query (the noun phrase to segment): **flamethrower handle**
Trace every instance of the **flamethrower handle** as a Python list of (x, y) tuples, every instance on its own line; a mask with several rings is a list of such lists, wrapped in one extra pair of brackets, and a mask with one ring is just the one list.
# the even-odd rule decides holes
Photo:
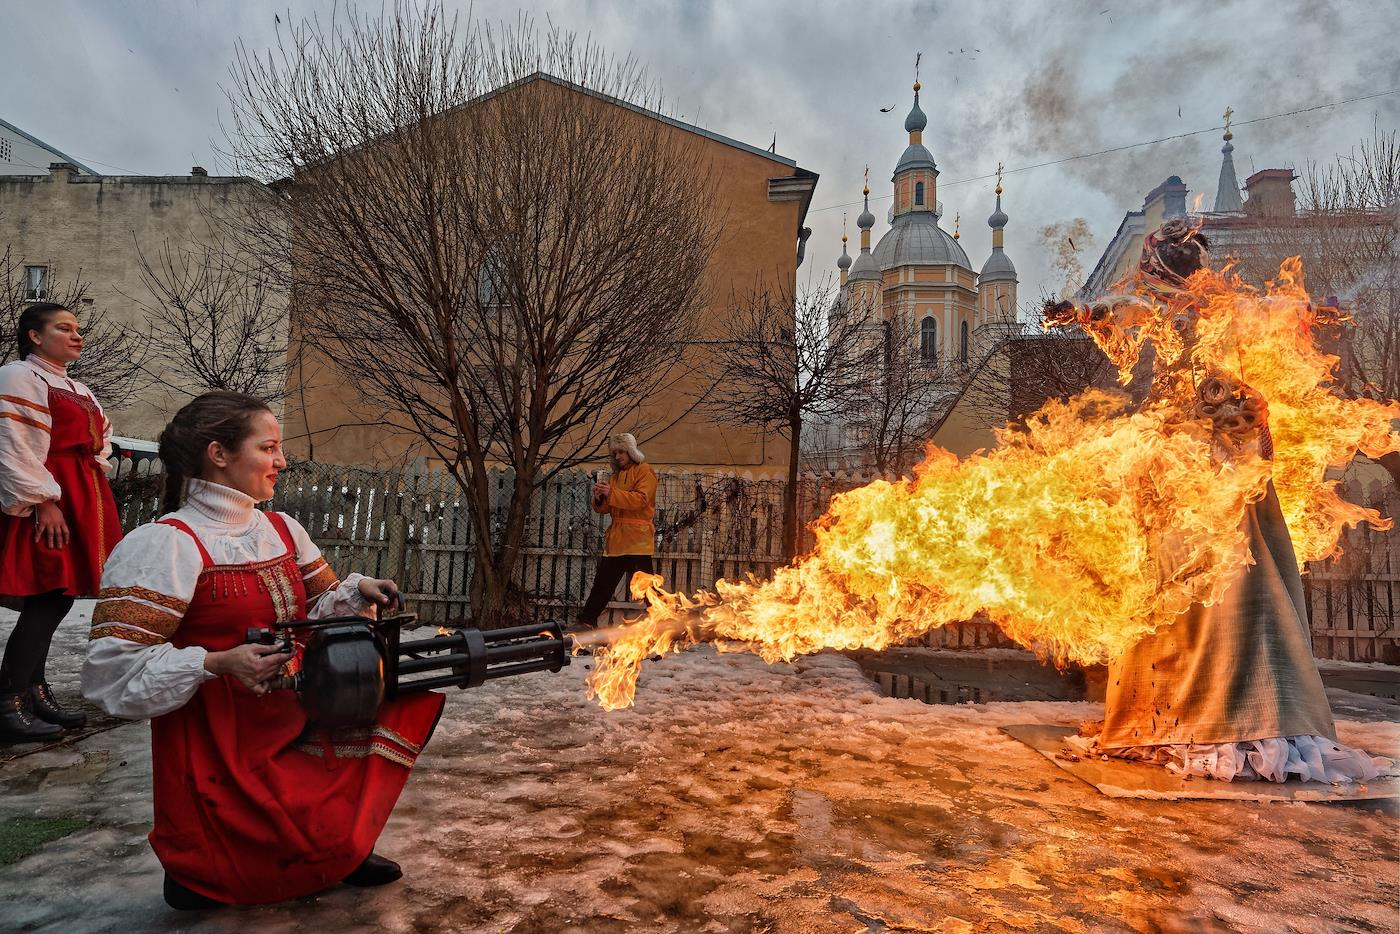
[[(402, 591), (396, 590), (391, 602), (393, 609), (392, 615), (396, 616), (404, 613), (406, 605)], [(383, 621), (385, 607), (378, 604), (374, 604), (375, 619), (378, 621)]]

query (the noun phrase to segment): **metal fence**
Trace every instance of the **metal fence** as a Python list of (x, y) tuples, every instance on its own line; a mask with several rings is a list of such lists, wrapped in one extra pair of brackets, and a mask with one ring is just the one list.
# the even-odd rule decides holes
[[(451, 475), (306, 463), (284, 471), (271, 507), (294, 516), (308, 531), (336, 570), (396, 579), (422, 618), (447, 623), (468, 620), (474, 532), (465, 502)], [(661, 471), (657, 499), (657, 569), (670, 589), (691, 593), (711, 587), (720, 578), (766, 577), (781, 563), (782, 481)], [(1315, 654), (1322, 658), (1400, 663), (1400, 532), (1379, 533), (1363, 528), (1345, 533), (1341, 558), (1310, 564), (1304, 577)], [(582, 607), (603, 543), (608, 520), (590, 508), (592, 476), (581, 470), (556, 475), (535, 497), (527, 524), (524, 554), (510, 610), (514, 618), (568, 620)], [(113, 483), (126, 530), (158, 516), (158, 463), (123, 463)], [(832, 495), (874, 479), (859, 472), (801, 479), (798, 500), (802, 550), (815, 544), (807, 525), (824, 511)], [(918, 643), (933, 647), (1004, 647), (1014, 645), (990, 622), (975, 619), (928, 633)], [(1351, 481), (1342, 491), (1348, 499), (1378, 508), (1385, 516), (1400, 516), (1400, 497), (1389, 483)], [(503, 524), (513, 478), (509, 470), (495, 470), (490, 477), (496, 530)], [(608, 612), (619, 617), (636, 606), (615, 600)]]

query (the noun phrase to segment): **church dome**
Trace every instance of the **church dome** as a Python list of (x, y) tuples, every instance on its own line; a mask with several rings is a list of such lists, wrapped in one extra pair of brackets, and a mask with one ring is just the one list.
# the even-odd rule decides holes
[(952, 264), (958, 265), (971, 271), (970, 263), (964, 250), (952, 236), (940, 228), (934, 215), (928, 212), (914, 212), (898, 216), (893, 227), (883, 235), (873, 252), (874, 259), (881, 270), (898, 266)]
[(1004, 250), (995, 249), (988, 258), (979, 275), (979, 282), (1006, 280), (1016, 280), (1016, 271), (1014, 265)]
[(904, 128), (906, 132), (921, 132), (927, 127), (927, 120), (926, 116), (919, 105), (917, 92), (916, 91), (914, 104), (905, 121)]
[(867, 280), (882, 281), (881, 267), (874, 258), (872, 252), (862, 251), (860, 255), (856, 258), (851, 268), (848, 278), (848, 282)]
[(919, 143), (911, 143), (905, 150), (894, 170), (896, 175), (908, 169), (920, 168), (937, 169), (932, 155), (926, 147)]

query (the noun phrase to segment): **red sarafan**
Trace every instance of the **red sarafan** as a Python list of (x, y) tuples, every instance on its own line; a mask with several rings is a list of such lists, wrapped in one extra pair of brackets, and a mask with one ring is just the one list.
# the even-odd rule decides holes
[(43, 467), (62, 491), (56, 502), (68, 525), (71, 538), (67, 547), (52, 547), (47, 541), (36, 541), (33, 516), (0, 515), (0, 596), (25, 597), (60, 590), (72, 597), (96, 596), (105, 560), (122, 536), (116, 505), (102, 465), (108, 427), (101, 409), (81, 385), (66, 379), (55, 367), (52, 381), (45, 380), (41, 370), (51, 369), (33, 358), (10, 365), (33, 373), (18, 374), (23, 383), (33, 383), (32, 392), (0, 394), (1, 430), (44, 434), (48, 443)]
[[(346, 878), (369, 856), (409, 776), (410, 769), (436, 725), (445, 699), (438, 692), (413, 695), (384, 703), (373, 727), (333, 733), (308, 730), (306, 714), (291, 690), (257, 695), (233, 677), (206, 681), (186, 704), (151, 721), (155, 822), (149, 841), (170, 877), (200, 895), (229, 904), (266, 904), (317, 892)], [(189, 526), (177, 519), (161, 520), (194, 538), (204, 564), (193, 598), (169, 641), (177, 648), (196, 646), (223, 652), (244, 643), (248, 628), (307, 616), (306, 593), (293, 539), (283, 515), (269, 511), (267, 517), (286, 546), (285, 554), (267, 561), (231, 566), (217, 565)]]

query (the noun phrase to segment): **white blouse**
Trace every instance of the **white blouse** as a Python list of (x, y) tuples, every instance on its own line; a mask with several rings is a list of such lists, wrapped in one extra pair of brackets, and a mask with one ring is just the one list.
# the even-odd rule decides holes
[[(135, 529), (116, 546), (106, 563), (82, 675), (83, 696), (112, 715), (132, 719), (156, 717), (186, 704), (204, 681), (217, 677), (204, 669), (205, 648), (194, 646), (179, 649), (169, 642), (194, 595), (203, 564), (197, 543), (186, 532), (170, 526), (153, 523)], [(179, 519), (194, 531), (216, 565), (242, 565), (278, 558), (287, 548), (266, 515), (255, 508), (255, 501), (238, 490), (194, 478), (188, 482), (186, 503), (168, 517)], [(357, 588), (364, 575), (352, 574), (340, 582), (302, 526), (284, 514), (295, 548), (295, 557), (305, 585), (309, 618), (363, 614), (368, 604)]]
[[(52, 421), (48, 398), (50, 387), (65, 389), (98, 402), (86, 386), (67, 377), (66, 369), (32, 354), (25, 359), (13, 361), (0, 367), (0, 512), (15, 516), (29, 516), (37, 504), (61, 499), (61, 488), (45, 467), (49, 450)], [(103, 415), (103, 448), (96, 458), (104, 472), (110, 472), (111, 424)]]

